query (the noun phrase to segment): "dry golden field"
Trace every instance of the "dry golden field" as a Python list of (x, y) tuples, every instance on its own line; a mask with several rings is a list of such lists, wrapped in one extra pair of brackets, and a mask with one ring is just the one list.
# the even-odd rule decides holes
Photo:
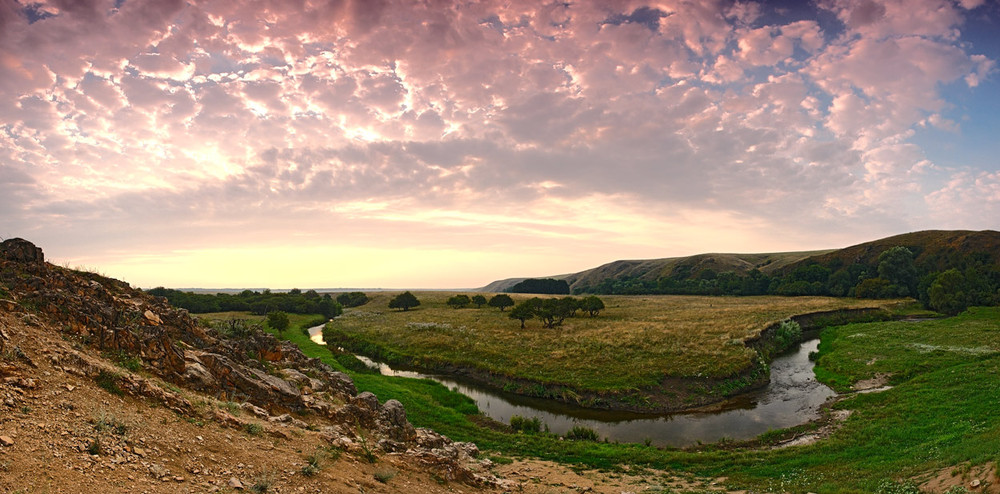
[[(455, 309), (444, 303), (454, 292), (416, 292), (421, 305), (408, 311), (389, 310), (388, 301), (395, 293), (372, 293), (370, 303), (347, 311), (328, 326), (326, 333), (330, 340), (341, 342), (362, 353), (377, 353), (390, 360), (438, 368), (448, 364), (548, 384), (561, 384), (597, 392), (632, 390), (656, 385), (665, 377), (727, 377), (749, 367), (757, 355), (743, 343), (771, 324), (795, 315), (840, 309), (890, 306), (899, 302), (820, 297), (602, 296), (607, 308), (594, 318), (579, 313), (554, 329), (544, 329), (538, 320), (529, 320), (525, 329), (497, 309), (486, 306)], [(530, 297), (514, 294), (516, 303)]]

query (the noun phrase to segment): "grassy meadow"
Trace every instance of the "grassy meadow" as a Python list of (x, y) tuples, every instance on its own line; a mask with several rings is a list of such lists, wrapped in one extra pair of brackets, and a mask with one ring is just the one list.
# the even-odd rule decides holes
[[(429, 427), (457, 440), (475, 441), (487, 456), (502, 461), (511, 457), (534, 457), (590, 468), (641, 472), (646, 468), (669, 470), (669, 476), (650, 473), (647, 481), (652, 488), (677, 476), (725, 477), (727, 487), (755, 492), (877, 493), (917, 493), (919, 484), (938, 474), (966, 486), (977, 467), (1000, 466), (1000, 368), (1000, 308), (974, 308), (958, 317), (916, 322), (896, 321), (846, 325), (823, 330), (816, 372), (820, 378), (843, 392), (858, 381), (884, 375), (894, 387), (881, 393), (846, 395), (832, 407), (852, 414), (826, 438), (810, 445), (771, 449), (779, 439), (816, 430), (823, 424), (807, 424), (788, 431), (773, 431), (750, 443), (709, 445), (687, 450), (650, 447), (644, 445), (565, 440), (551, 435), (518, 433), (485, 424), (472, 401), (432, 381), (355, 373), (341, 367), (326, 347), (314, 343), (299, 331), (286, 331), (284, 337), (299, 345), (305, 353), (352, 375), (359, 390), (376, 392), (380, 400), (397, 399), (405, 404), (409, 419), (418, 427)], [(978, 477), (985, 486), (1000, 486), (1000, 478)], [(959, 488), (949, 492), (968, 492)]]
[[(416, 294), (422, 305), (408, 311), (388, 310), (387, 304), (393, 293), (372, 293), (370, 303), (347, 311), (328, 325), (323, 337), (358, 352), (393, 362), (430, 368), (456, 366), (547, 384), (557, 384), (598, 392), (631, 390), (656, 386), (667, 376), (722, 378), (736, 374), (756, 363), (757, 354), (743, 343), (769, 325), (799, 314), (850, 308), (892, 306), (897, 302), (818, 297), (603, 296), (606, 307), (596, 318), (581, 313), (553, 329), (543, 328), (539, 320), (529, 320), (525, 329), (498, 309), (486, 306), (457, 309), (446, 305), (447, 299), (455, 293), (423, 292)], [(514, 294), (515, 302), (530, 298)]]

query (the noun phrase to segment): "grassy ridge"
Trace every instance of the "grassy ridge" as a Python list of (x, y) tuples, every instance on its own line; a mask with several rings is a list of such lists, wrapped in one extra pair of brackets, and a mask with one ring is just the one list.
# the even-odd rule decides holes
[(584, 316), (567, 319), (561, 327), (543, 330), (537, 321), (531, 321), (525, 330), (497, 309), (454, 309), (444, 304), (451, 294), (430, 292), (418, 294), (422, 303), (418, 309), (404, 312), (384, 309), (391, 294), (375, 294), (368, 305), (347, 312), (328, 326), (324, 338), (363, 353), (376, 353), (387, 360), (428, 367), (452, 365), (545, 384), (563, 384), (579, 390), (618, 391), (655, 387), (666, 377), (730, 377), (755, 365), (757, 354), (743, 344), (746, 339), (754, 337), (767, 326), (796, 314), (850, 308), (886, 306), (889, 302), (819, 297), (793, 297), (604, 296), (607, 309), (595, 318)]
[[(726, 476), (731, 487), (774, 492), (914, 492), (894, 489), (909, 479), (954, 466), (1000, 463), (1000, 368), (1000, 308), (976, 308), (958, 317), (922, 322), (885, 322), (849, 325), (824, 330), (816, 374), (842, 391), (857, 381), (888, 373), (895, 388), (882, 393), (853, 395), (835, 406), (853, 413), (831, 437), (812, 445), (773, 450), (706, 446), (699, 451), (663, 450), (651, 447), (561, 440), (543, 435), (505, 433), (476, 425), (473, 402), (431, 381), (352, 373), (359, 390), (374, 391), (382, 401), (392, 398), (402, 401), (413, 424), (433, 428), (457, 440), (473, 440), (489, 454), (536, 457), (589, 467), (614, 468), (621, 465), (662, 468), (713, 477)], [(316, 344), (296, 330), (285, 334), (307, 354), (339, 367), (325, 347)], [(770, 442), (781, 434), (767, 434)], [(982, 479), (995, 485), (1000, 479)]]

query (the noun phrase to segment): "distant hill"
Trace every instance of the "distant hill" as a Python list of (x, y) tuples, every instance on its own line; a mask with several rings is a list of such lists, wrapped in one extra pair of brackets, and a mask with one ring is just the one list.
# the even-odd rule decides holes
[[(571, 291), (578, 292), (597, 285), (608, 279), (632, 278), (652, 281), (681, 272), (689, 272), (691, 277), (710, 268), (716, 272), (731, 271), (742, 274), (756, 268), (767, 274), (813, 256), (833, 252), (829, 250), (816, 251), (761, 254), (733, 254), (715, 253), (681, 257), (644, 260), (619, 260), (577, 273), (548, 276), (542, 278), (564, 279), (569, 283)], [(485, 292), (502, 292), (529, 278), (521, 277), (497, 280), (480, 289)]]
[[(947, 313), (955, 313), (971, 305), (994, 305), (1000, 302), (1000, 232), (990, 230), (978, 231), (954, 231), (930, 230), (897, 235), (844, 248), (818, 251), (754, 254), (736, 254), (714, 253), (682, 257), (646, 260), (620, 260), (577, 273), (550, 277), (567, 281), (572, 293), (623, 294), (775, 295), (823, 295), (874, 298), (915, 297), (928, 307)], [(526, 278), (511, 278), (490, 283), (482, 291), (504, 292)]]
[(914, 254), (916, 264), (926, 266), (933, 271), (943, 271), (960, 263), (963, 258), (975, 253), (992, 254), (992, 264), (1000, 263), (1000, 232), (990, 230), (976, 231), (954, 230), (927, 230), (897, 235), (811, 256), (790, 266), (793, 269), (804, 262), (828, 265), (832, 263), (845, 265), (856, 264), (872, 265), (876, 263), (879, 255), (887, 249), (897, 246), (907, 247)]

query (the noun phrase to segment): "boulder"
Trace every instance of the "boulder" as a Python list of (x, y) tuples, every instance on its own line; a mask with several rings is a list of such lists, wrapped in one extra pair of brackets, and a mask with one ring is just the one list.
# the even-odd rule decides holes
[(11, 261), (23, 263), (44, 263), (44, 255), (41, 248), (26, 240), (19, 238), (13, 238), (3, 241), (0, 245), (0, 257)]

